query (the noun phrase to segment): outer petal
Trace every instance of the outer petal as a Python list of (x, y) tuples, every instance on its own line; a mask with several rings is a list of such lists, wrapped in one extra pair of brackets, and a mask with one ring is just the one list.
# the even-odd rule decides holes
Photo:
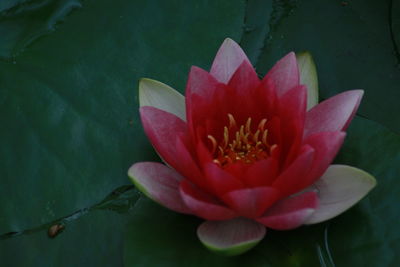
[(231, 219), (237, 216), (235, 212), (226, 207), (219, 203), (214, 199), (210, 196), (196, 188), (195, 188), (187, 181), (183, 180), (180, 185), (180, 191), (182, 198), (184, 202), (194, 214), (207, 220), (224, 220)]
[(197, 234), (201, 242), (209, 249), (213, 251), (227, 256), (231, 256), (241, 254), (255, 246), (260, 241), (264, 238), (266, 231), (264, 226), (254, 221), (243, 218), (235, 218), (235, 219), (224, 221), (207, 221), (200, 225), (197, 231)]
[(279, 202), (270, 208), (265, 215), (261, 218), (257, 220), (259, 222), (270, 228), (277, 230), (287, 230), (296, 228), (302, 225), (312, 214), (318, 206), (318, 198), (316, 192), (306, 192), (299, 195), (287, 198)]
[(222, 198), (232, 209), (236, 210), (239, 215), (251, 218), (255, 218), (261, 216), (265, 211), (269, 207), (278, 199), (279, 195), (279, 190), (272, 187), (258, 187), (256, 188), (249, 188), (232, 191), (222, 196)]
[(176, 141), (179, 136), (187, 132), (187, 128), (186, 123), (179, 118), (172, 114), (153, 107), (145, 106), (140, 108), (140, 112), (143, 125), (145, 131), (152, 144), (157, 151), (164, 160), (175, 169), (180, 164), (179, 159), (179, 155), (176, 148)]
[(227, 83), (230, 79), (236, 70), (243, 61), (247, 61), (250, 63), (247, 57), (243, 51), (237, 43), (231, 39), (227, 37), (224, 41), (218, 51), (211, 68), (210, 73), (212, 75), (221, 83)]
[(278, 97), (282, 96), (285, 93), (292, 88), (298, 85), (300, 80), (298, 67), (295, 54), (294, 52), (291, 52), (278, 61), (273, 67), (267, 74), (265, 78), (267, 79), (271, 79), (276, 88)]
[(184, 96), (169, 86), (165, 84), (155, 80), (144, 78), (142, 78), (139, 83), (139, 100), (140, 106), (150, 106), (166, 111), (175, 115), (185, 121), (186, 120), (185, 101)]
[(277, 188), (286, 196), (293, 194), (297, 192), (303, 188), (302, 185), (304, 181), (303, 181), (306, 176), (310, 170), (312, 166), (313, 160), (315, 157), (315, 151), (312, 147), (308, 146), (303, 146), (302, 150), (296, 160), (284, 171), (282, 173), (275, 181), (272, 186)]
[(305, 125), (304, 138), (314, 133), (325, 132), (344, 131), (348, 126), (354, 116), (359, 105), (363, 94), (363, 90), (350, 90), (334, 96), (322, 102), (307, 112)]
[(347, 210), (364, 197), (376, 184), (376, 179), (369, 174), (359, 169), (344, 165), (331, 165), (323, 176), (312, 186), (318, 190), (320, 201), (320, 205), (312, 215), (312, 216), (307, 219), (305, 223), (308, 224), (318, 223), (332, 218)]
[(309, 52), (303, 52), (296, 54), (300, 75), (300, 83), (306, 85), (308, 90), (307, 91), (307, 110), (311, 109), (314, 106), (318, 104), (318, 94), (319, 96), (318, 87), (318, 80), (316, 68), (313, 58)]
[(174, 170), (160, 163), (148, 162), (140, 162), (132, 165), (128, 171), (128, 175), (138, 190), (139, 190), (147, 196), (160, 204), (174, 211), (178, 212), (191, 214), (191, 212), (184, 203), (179, 192), (179, 186), (180, 182), (183, 178)]

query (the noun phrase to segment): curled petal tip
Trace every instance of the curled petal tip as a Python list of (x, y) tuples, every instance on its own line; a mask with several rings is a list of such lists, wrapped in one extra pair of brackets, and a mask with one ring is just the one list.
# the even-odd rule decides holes
[(314, 106), (318, 104), (319, 95), (318, 82), (317, 71), (316, 66), (312, 57), (311, 53), (307, 51), (297, 53), (296, 56), (300, 74), (300, 83), (307, 86), (307, 110), (311, 109)]
[(146, 78), (141, 78), (139, 81), (139, 101), (140, 107), (145, 106), (151, 106), (173, 114), (184, 120), (186, 120), (185, 104), (183, 95), (169, 86), (161, 82), (152, 79)]

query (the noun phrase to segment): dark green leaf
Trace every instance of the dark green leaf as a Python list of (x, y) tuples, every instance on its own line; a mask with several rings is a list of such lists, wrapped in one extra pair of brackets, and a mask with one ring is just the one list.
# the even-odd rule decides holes
[[(21, 40), (30, 40), (45, 28), (51, 27), (65, 15), (65, 5), (76, 1), (55, 1), (30, 1), (20, 6), (14, 6), (9, 13), (1, 13), (0, 26), (2, 34), (0, 51), (8, 55), (17, 48), (19, 55), (11, 60), (0, 61), (0, 108), (1, 124), (0, 175), (1, 179), (0, 194), (0, 233), (22, 231), (54, 220), (96, 203), (116, 187), (129, 183), (126, 172), (133, 162), (147, 160), (156, 160), (157, 156), (144, 136), (138, 115), (137, 80), (143, 76), (154, 77), (183, 91), (188, 70), (192, 64), (208, 67), (218, 47), (226, 36), (230, 36), (236, 40), (241, 36), (245, 4), (241, 1), (197, 1), (195, 5), (184, 1), (114, 1), (98, 0), (84, 1), (83, 7), (70, 14), (53, 33), (42, 37), (20, 51), (27, 43)], [(44, 238), (42, 232), (36, 242), (29, 236), (19, 236), (17, 241), (2, 241), (9, 251), (16, 251), (32, 247), (31, 255), (37, 254), (48, 245), (44, 244), (35, 249), (35, 244)], [(73, 248), (83, 234), (86, 226), (82, 225), (78, 235), (68, 236), (68, 229), (63, 232), (65, 239), (60, 239), (60, 246)], [(89, 262), (97, 262), (103, 251), (90, 248), (86, 253), (82, 247), (82, 255), (87, 255)], [(93, 217), (99, 228), (107, 227), (108, 216)], [(79, 261), (80, 255), (72, 256), (70, 262), (87, 266), (84, 261)], [(20, 8), (23, 13), (15, 18), (13, 11)], [(100, 242), (89, 236), (86, 244)], [(16, 266), (11, 255), (7, 258), (9, 265)], [(3, 39), (3, 36), (11, 36), (17, 32), (19, 37)], [(47, 257), (50, 264), (55, 258)], [(101, 241), (102, 230), (97, 233)], [(29, 9), (35, 3), (40, 6)]]
[[(391, 34), (390, 13), (394, 20), (398, 20), (398, 13), (391, 13), (390, 0), (380, 1), (365, 1), (361, 0), (347, 1), (328, 1), (311, 0), (309, 1), (275, 1), (274, 10), (286, 10), (287, 16), (281, 17), (272, 23), (269, 37), (257, 66), (260, 73), (264, 74), (274, 62), (290, 51), (300, 51), (307, 50), (311, 52), (316, 62), (320, 83), (321, 97), (324, 99), (340, 92), (352, 89), (365, 89), (365, 96), (359, 113), (368, 118), (383, 124), (396, 132), (400, 133), (400, 116), (388, 116), (388, 114), (400, 114), (398, 102), (400, 98), (400, 68), (398, 54)], [(399, 33), (398, 26), (395, 33), (398, 39)], [(295, 3), (291, 7), (290, 2)]]
[(392, 0), (389, 4), (390, 11), (389, 18), (391, 36), (393, 44), (394, 49), (395, 51), (394, 52), (397, 58), (397, 62), (399, 67), (400, 67), (400, 16), (398, 15), (400, 11), (400, 0)]
[(109, 211), (95, 211), (83, 217), (66, 225), (63, 231), (53, 238), (48, 237), (47, 230), (39, 231), (30, 234), (20, 235), (0, 242), (0, 258), (3, 266), (15, 266), (32, 267), (39, 266), (43, 267), (64, 266), (122, 266), (123, 252), (123, 230), (127, 221), (128, 214), (119, 214)]
[(270, 17), (272, 9), (272, 1), (254, 0), (248, 0), (247, 2), (244, 21), (244, 31), (241, 39), (239, 44), (243, 49), (254, 66), (256, 64), (261, 53), (264, 45), (266, 36), (270, 29), (269, 25)]
[(56, 24), (62, 21), (73, 9), (81, 7), (80, 0), (57, 0), (53, 1), (45, 0), (22, 1), (15, 3), (7, 2), (3, 4), (3, 9), (8, 9), (2, 12), (2, 6), (0, 6), (0, 59), (13, 61), (16, 56), (20, 53), (23, 52), (25, 47), (37, 39), (46, 34), (50, 33), (55, 30)]

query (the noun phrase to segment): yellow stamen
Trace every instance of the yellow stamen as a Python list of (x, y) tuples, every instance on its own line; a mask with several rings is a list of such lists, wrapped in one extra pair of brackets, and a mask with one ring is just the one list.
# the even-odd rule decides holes
[(235, 120), (232, 114), (229, 113), (228, 115), (229, 123), (229, 128), (231, 129), (235, 127), (237, 127), (236, 121)]
[(253, 136), (253, 140), (256, 144), (258, 142), (259, 134), (260, 134), (260, 130), (257, 130), (255, 134)]
[(263, 144), (267, 145), (268, 147), (267, 138), (268, 134), (268, 130), (265, 130), (263, 133), (262, 140)]
[(224, 130), (224, 141), (223, 145), (224, 143), (223, 148), (224, 148), (228, 145), (229, 141), (229, 131), (227, 127), (225, 125)]
[(267, 119), (262, 119), (259, 124), (258, 126), (258, 130), (259, 128), (261, 132), (263, 132), (265, 127), (265, 125), (267, 121)]
[(206, 137), (211, 141), (212, 145), (212, 153), (214, 154), (216, 150), (217, 146), (217, 142), (215, 138), (213, 136), (209, 135)]
[(250, 130), (251, 124), (251, 119), (250, 116), (246, 122), (246, 133), (250, 133), (251, 129)]
[(226, 125), (223, 129), (223, 135), (221, 143), (219, 145), (215, 137), (208, 135), (207, 138), (211, 141), (212, 149), (212, 153), (214, 156), (213, 162), (222, 167), (236, 162), (251, 163), (261, 159), (269, 157), (274, 149), (278, 146), (275, 144), (271, 146), (268, 142), (268, 129), (266, 129), (266, 125), (267, 119), (263, 119), (259, 122), (258, 127), (253, 134), (251, 127), (252, 119), (248, 118), (245, 123), (239, 127), (238, 126), (236, 121), (232, 114), (228, 114), (229, 124), (229, 129)]

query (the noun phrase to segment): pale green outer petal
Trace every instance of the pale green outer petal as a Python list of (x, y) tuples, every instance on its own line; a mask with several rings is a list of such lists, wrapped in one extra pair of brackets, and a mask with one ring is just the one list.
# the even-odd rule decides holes
[(185, 100), (184, 96), (169, 86), (165, 84), (158, 81), (146, 78), (142, 78), (139, 82), (139, 100), (140, 106), (151, 106), (171, 113), (186, 121)]
[(301, 52), (296, 54), (300, 75), (300, 83), (307, 86), (308, 93), (307, 106), (307, 110), (311, 109), (314, 106), (318, 104), (318, 80), (316, 67), (313, 58), (309, 52)]
[(304, 224), (313, 224), (328, 220), (344, 212), (361, 200), (372, 188), (376, 186), (376, 179), (365, 171), (350, 166), (342, 165), (331, 165), (324, 174), (313, 186), (318, 190), (320, 201), (319, 206), (314, 213)]
[(242, 254), (255, 246), (263, 239), (266, 233), (266, 227), (254, 221), (246, 218), (239, 217), (230, 220), (220, 221), (207, 221), (203, 223), (198, 227), (197, 234), (203, 245), (212, 251), (225, 256), (232, 256)]

